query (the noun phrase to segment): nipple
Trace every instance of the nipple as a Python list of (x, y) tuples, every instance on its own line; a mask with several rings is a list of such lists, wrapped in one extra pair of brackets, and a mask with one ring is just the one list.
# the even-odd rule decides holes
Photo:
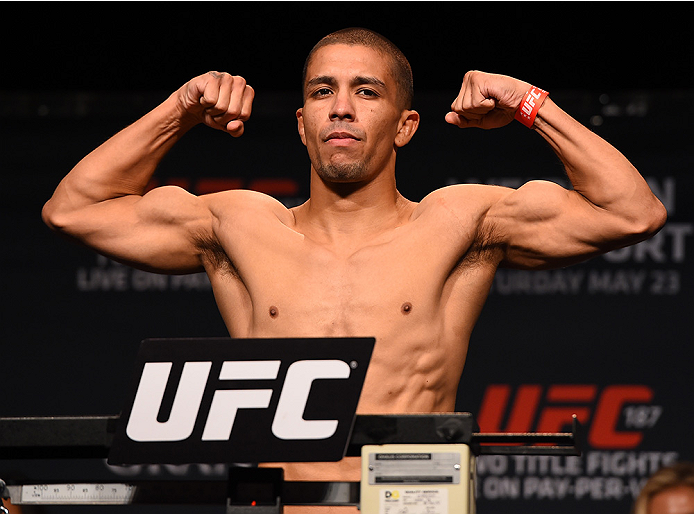
[(402, 304), (401, 309), (402, 314), (407, 315), (412, 311), (412, 305), (410, 302), (406, 302)]
[(278, 308), (275, 306), (270, 306), (269, 310), (269, 314), (272, 319), (277, 318), (277, 317), (279, 314)]

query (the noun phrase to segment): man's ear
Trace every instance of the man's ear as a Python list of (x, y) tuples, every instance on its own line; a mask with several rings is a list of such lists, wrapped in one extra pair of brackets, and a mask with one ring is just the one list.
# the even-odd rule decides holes
[(394, 141), (395, 146), (399, 148), (405, 146), (413, 137), (419, 125), (420, 116), (415, 110), (404, 110), (399, 121), (400, 127)]
[(304, 124), (303, 117), (302, 108), (300, 108), (296, 111), (296, 115), (298, 122), (298, 131), (303, 144), (306, 145), (305, 133), (304, 128)]

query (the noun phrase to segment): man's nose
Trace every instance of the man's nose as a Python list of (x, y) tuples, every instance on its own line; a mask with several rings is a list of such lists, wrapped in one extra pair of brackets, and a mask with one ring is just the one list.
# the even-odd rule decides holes
[(340, 120), (354, 120), (355, 116), (354, 104), (353, 103), (350, 94), (346, 92), (339, 92), (334, 96), (334, 100), (329, 115), (331, 120), (339, 119)]

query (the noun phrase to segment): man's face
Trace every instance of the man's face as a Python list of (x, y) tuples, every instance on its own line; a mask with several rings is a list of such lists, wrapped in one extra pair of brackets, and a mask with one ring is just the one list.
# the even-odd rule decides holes
[(677, 486), (665, 490), (653, 496), (649, 503), (648, 514), (694, 514), (694, 489), (687, 486)]
[(397, 86), (391, 72), (388, 58), (368, 47), (336, 44), (320, 48), (313, 56), (308, 67), (304, 89), (305, 100), (303, 108), (297, 111), (299, 131), (303, 142), (307, 147), (312, 166), (322, 179), (332, 182), (356, 182), (366, 180), (395, 162), (395, 147), (407, 144), (417, 127), (401, 130), (411, 111), (404, 111), (399, 107)]

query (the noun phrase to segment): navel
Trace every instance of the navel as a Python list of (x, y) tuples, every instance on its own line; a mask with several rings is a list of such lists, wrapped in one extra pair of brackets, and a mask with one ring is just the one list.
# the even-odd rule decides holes
[(407, 315), (411, 313), (412, 309), (413, 308), (411, 303), (410, 302), (406, 302), (402, 304), (401, 308), (401, 312), (403, 315)]
[(275, 306), (270, 306), (269, 310), (269, 314), (272, 319), (277, 318), (279, 314), (278, 308)]

